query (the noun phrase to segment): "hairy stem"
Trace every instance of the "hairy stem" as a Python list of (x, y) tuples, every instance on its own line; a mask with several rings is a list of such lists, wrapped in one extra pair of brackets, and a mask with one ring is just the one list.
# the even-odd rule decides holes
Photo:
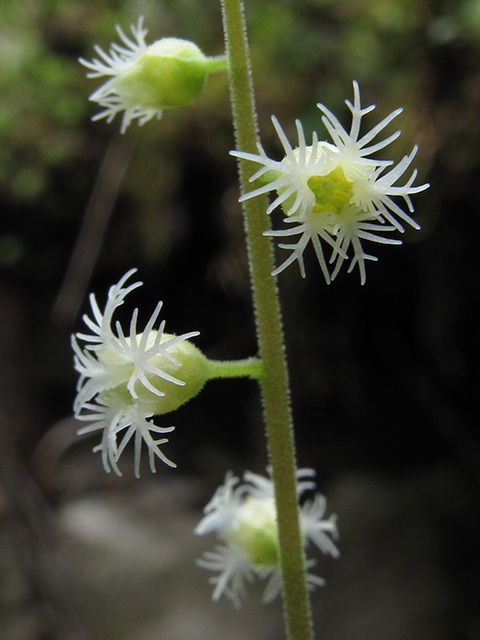
[(212, 73), (218, 71), (223, 71), (227, 70), (227, 61), (226, 56), (222, 55), (221, 56), (207, 57), (205, 64), (207, 69), (208, 73)]
[(263, 362), (257, 358), (250, 358), (243, 360), (224, 361), (210, 360), (208, 362), (208, 379), (220, 378), (249, 377), (255, 379), (260, 379), (264, 373)]
[[(271, 227), (266, 213), (267, 203), (266, 197), (258, 197), (244, 202), (244, 216), (260, 358), (264, 366), (264, 372), (259, 381), (262, 394), (270, 460), (275, 487), (280, 553), (284, 590), (284, 609), (288, 640), (313, 640), (309, 599), (306, 588), (304, 557), (299, 522), (296, 489), (296, 464), (283, 333), (276, 280), (271, 276), (274, 266), (271, 240), (262, 233)], [(253, 90), (249, 65), (248, 48), (242, 0), (221, 0), (225, 35), (231, 97), (237, 148), (245, 152), (257, 153), (257, 130)], [(241, 160), (239, 164), (240, 182), (242, 193), (250, 191), (249, 179), (254, 171), (250, 163)]]

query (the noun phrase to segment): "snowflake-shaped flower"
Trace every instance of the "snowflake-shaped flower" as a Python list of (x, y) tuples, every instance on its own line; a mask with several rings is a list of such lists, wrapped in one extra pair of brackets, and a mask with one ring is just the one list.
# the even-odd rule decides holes
[[(250, 180), (265, 183), (240, 197), (241, 201), (274, 191), (277, 195), (267, 209), (268, 214), (281, 205), (284, 212), (287, 228), (265, 232), (265, 235), (281, 238), (299, 236), (298, 242), (278, 245), (283, 249), (291, 250), (290, 256), (271, 274), (275, 276), (297, 260), (301, 274), (305, 278), (303, 254), (311, 240), (327, 284), (335, 278), (343, 262), (348, 259), (348, 251), (352, 247), (353, 257), (349, 271), (358, 263), (362, 285), (366, 281), (365, 260), (377, 260), (363, 251), (361, 240), (368, 240), (384, 244), (402, 244), (399, 240), (383, 236), (384, 232), (405, 231), (400, 220), (419, 230), (419, 225), (408, 215), (414, 211), (410, 196), (426, 189), (428, 184), (413, 186), (417, 171), (402, 185), (397, 184), (412, 163), (417, 151), (417, 146), (394, 167), (392, 160), (378, 160), (370, 157), (398, 138), (400, 131), (374, 143), (377, 137), (403, 110), (397, 109), (364, 135), (360, 136), (362, 118), (374, 109), (375, 104), (362, 109), (358, 84), (354, 81), (354, 102), (345, 101), (352, 115), (350, 131), (346, 131), (336, 117), (322, 104), (317, 105), (323, 114), (322, 120), (334, 143), (318, 141), (317, 132), (313, 133), (312, 144), (307, 147), (302, 124), (296, 120), (298, 146), (293, 148), (276, 118), (271, 117), (286, 155), (280, 162), (269, 158), (259, 142), (257, 154), (232, 150), (231, 155), (262, 165)], [(336, 265), (330, 274), (323, 251), (322, 240), (332, 251), (327, 263)], [(408, 208), (407, 212), (392, 198), (403, 198)]]
[[(283, 586), (278, 551), (278, 537), (273, 483), (271, 479), (248, 472), (244, 474), (244, 484), (239, 484), (239, 479), (229, 472), (226, 476), (224, 485), (219, 488), (205, 509), (205, 515), (195, 530), (195, 534), (202, 535), (215, 531), (222, 544), (217, 546), (215, 552), (206, 552), (197, 563), (202, 567), (219, 573), (209, 581), (216, 586), (212, 596), (215, 601), (224, 593), (238, 608), (245, 593), (245, 581), (252, 582), (256, 576), (262, 579), (269, 578), (264, 595), (264, 602), (269, 602), (277, 596)], [(336, 517), (332, 516), (327, 520), (323, 520), (326, 504), (324, 496), (316, 495), (313, 501), (306, 501), (300, 509), (300, 522), (304, 545), (313, 542), (323, 553), (338, 557), (339, 553), (332, 539), (337, 539)], [(297, 472), (297, 493), (300, 498), (304, 492), (316, 488), (312, 479), (315, 474), (312, 469), (302, 469)], [(310, 589), (324, 584), (323, 579), (307, 572), (307, 585)], [(308, 571), (317, 562), (311, 559), (305, 564)]]
[[(207, 379), (208, 360), (188, 339), (200, 334), (196, 331), (176, 336), (164, 332), (165, 320), (155, 327), (162, 305), (160, 301), (142, 333), (137, 333), (138, 309), (133, 311), (129, 335), (125, 334), (119, 321), (113, 327), (113, 314), (124, 302), (126, 295), (142, 284), (138, 282), (125, 286), (127, 281), (136, 270), (132, 268), (117, 284), (110, 288), (104, 310), (100, 310), (95, 295), (89, 296), (94, 319), (84, 315), (84, 321), (92, 334), (78, 333), (72, 337), (75, 369), (80, 373), (74, 407), (76, 419), (92, 423), (79, 430), (80, 434), (103, 430), (102, 441), (93, 451), (101, 451), (104, 468), (119, 473), (117, 462), (128, 442), (135, 436), (135, 472), (138, 477), (142, 442), (146, 443), (150, 457), (150, 466), (153, 472), (155, 456), (171, 466), (175, 466), (158, 448), (168, 440), (155, 440), (151, 435), (173, 431), (173, 427), (158, 427), (151, 419), (153, 415), (166, 413), (177, 408), (199, 392)], [(119, 433), (123, 433), (120, 445), (116, 439)], [(79, 340), (86, 343), (82, 350)]]
[(106, 119), (110, 123), (117, 114), (123, 111), (121, 134), (125, 132), (132, 120), (138, 119), (139, 127), (154, 118), (161, 119), (163, 110), (187, 106), (195, 102), (202, 90), (208, 73), (226, 69), (226, 56), (208, 57), (192, 42), (176, 38), (163, 38), (148, 46), (145, 41), (147, 30), (143, 26), (143, 14), (136, 23), (131, 25), (132, 39), (126, 36), (120, 26), (115, 25), (122, 44), (112, 43), (108, 54), (96, 44), (95, 50), (99, 57), (89, 61), (79, 57), (79, 62), (90, 70), (86, 77), (97, 78), (106, 76), (111, 77), (88, 98), (105, 109), (94, 116), (92, 120)]

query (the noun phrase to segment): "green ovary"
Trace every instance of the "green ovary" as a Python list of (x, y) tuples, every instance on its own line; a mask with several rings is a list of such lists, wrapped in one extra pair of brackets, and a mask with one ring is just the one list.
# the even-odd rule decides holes
[(341, 166), (337, 166), (336, 168), (325, 176), (312, 176), (308, 181), (308, 185), (315, 195), (316, 203), (313, 208), (314, 213), (325, 211), (332, 211), (338, 214), (342, 208), (353, 197), (353, 183), (346, 179), (344, 172)]

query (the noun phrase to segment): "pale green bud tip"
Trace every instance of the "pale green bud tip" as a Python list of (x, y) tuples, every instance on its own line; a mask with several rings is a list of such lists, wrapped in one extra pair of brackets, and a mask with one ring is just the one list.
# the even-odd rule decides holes
[(227, 70), (226, 56), (208, 57), (192, 42), (176, 38), (162, 38), (149, 46), (144, 42), (147, 30), (143, 28), (143, 16), (140, 16), (136, 26), (131, 24), (131, 31), (136, 41), (126, 37), (121, 28), (117, 26), (117, 31), (125, 47), (113, 44), (108, 55), (97, 45), (96, 50), (102, 60), (94, 59), (90, 62), (80, 58), (81, 63), (91, 70), (87, 77), (112, 77), (91, 95), (89, 99), (106, 108), (92, 119), (106, 118), (110, 123), (117, 113), (124, 111), (121, 129), (122, 134), (133, 119), (138, 118), (140, 126), (154, 117), (160, 118), (163, 110), (189, 106), (197, 100), (203, 88), (208, 74), (220, 70)]
[[(107, 472), (112, 468), (119, 474), (117, 462), (127, 443), (135, 436), (135, 474), (139, 475), (142, 440), (149, 449), (151, 470), (155, 470), (154, 461), (156, 456), (170, 466), (175, 466), (159, 448), (167, 439), (155, 439), (156, 434), (170, 432), (174, 427), (158, 427), (151, 419), (153, 415), (163, 414), (176, 409), (197, 394), (208, 379), (209, 367), (207, 358), (188, 340), (199, 334), (195, 331), (176, 336), (164, 332), (165, 321), (161, 322), (158, 329), (154, 329), (163, 304), (159, 302), (142, 332), (137, 332), (138, 308), (134, 311), (130, 324), (129, 336), (125, 334), (119, 322), (113, 323), (113, 316), (117, 308), (123, 305), (126, 295), (142, 284), (138, 282), (125, 286), (126, 282), (135, 271), (133, 268), (110, 291), (102, 314), (93, 293), (90, 298), (94, 319), (84, 315), (84, 321), (92, 334), (78, 333), (72, 337), (75, 368), (80, 375), (74, 407), (76, 419), (92, 423), (79, 431), (80, 434), (101, 430), (103, 434), (101, 443), (93, 451), (101, 451), (104, 465)], [(84, 348), (80, 347), (78, 340), (85, 342)]]

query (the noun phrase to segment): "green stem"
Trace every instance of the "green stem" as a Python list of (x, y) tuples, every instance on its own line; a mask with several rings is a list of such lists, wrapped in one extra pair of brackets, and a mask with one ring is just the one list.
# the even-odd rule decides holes
[(260, 379), (264, 372), (263, 362), (257, 358), (250, 358), (245, 360), (225, 361), (208, 360), (209, 367), (207, 375), (208, 375), (208, 379), (221, 378), (248, 377), (255, 379)]
[(213, 73), (219, 71), (226, 71), (228, 67), (227, 59), (225, 55), (219, 55), (221, 56), (207, 57), (205, 62), (207, 73)]
[[(260, 358), (264, 365), (264, 374), (259, 381), (262, 394), (270, 460), (275, 488), (281, 566), (283, 579), (284, 609), (288, 639), (293, 640), (313, 640), (309, 599), (306, 588), (304, 557), (298, 514), (298, 507), (296, 491), (296, 464), (283, 333), (276, 280), (270, 275), (274, 268), (272, 241), (262, 233), (270, 228), (269, 218), (266, 214), (267, 197), (258, 197), (244, 202), (244, 215)], [(237, 148), (242, 151), (257, 153), (257, 137), (256, 116), (250, 70), (242, 0), (221, 0), (227, 53), (229, 65), (229, 78)], [(255, 170), (250, 162), (239, 161), (240, 182), (242, 193), (250, 191), (249, 179)]]

